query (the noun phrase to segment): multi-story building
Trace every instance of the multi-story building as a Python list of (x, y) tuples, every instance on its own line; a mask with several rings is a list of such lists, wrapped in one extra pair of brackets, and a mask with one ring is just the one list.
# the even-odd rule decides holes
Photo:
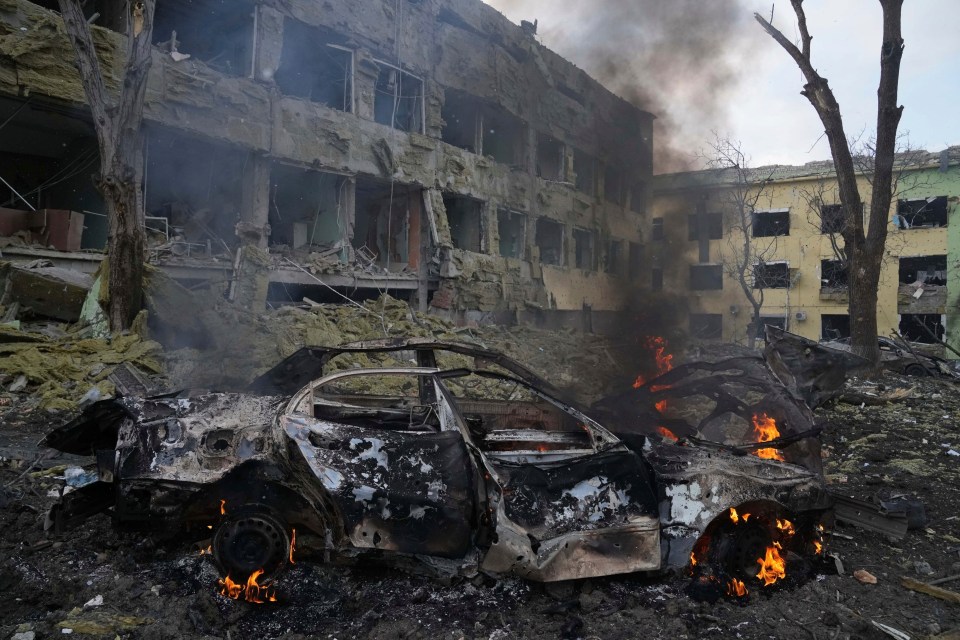
[[(641, 224), (652, 165), (652, 116), (608, 92), (584, 72), (535, 41), (535, 25), (517, 26), (479, 0), (388, 0), (312, 2), (307, 0), (158, 0), (154, 25), (154, 48), (145, 104), (146, 156), (143, 190), (153, 242), (152, 259), (177, 277), (198, 284), (230, 280), (239, 236), (269, 250), (271, 297), (326, 299), (330, 289), (353, 296), (410, 293), (411, 299), (463, 318), (564, 320), (570, 313), (616, 311), (628, 301), (630, 278), (641, 273)], [(5, 259), (28, 260), (41, 256), (92, 272), (101, 256), (76, 250), (102, 248), (106, 238), (105, 210), (90, 178), (97, 166), (96, 142), (74, 60), (53, 0), (0, 2), (0, 207), (0, 234), (28, 231), (34, 239), (57, 226), (75, 232), (65, 254), (12, 245), (4, 249)], [(108, 87), (115, 90), (124, 66), (121, 3), (98, 0), (85, 3)]]
[[(745, 240), (752, 248), (745, 278), (749, 287), (763, 295), (762, 321), (815, 340), (849, 336), (847, 281), (840, 234), (843, 225), (832, 162), (815, 162), (802, 166), (762, 167), (743, 172), (732, 169), (659, 175), (654, 179), (651, 206), (652, 287), (688, 292), (690, 308), (690, 332), (693, 337), (747, 343), (749, 336), (763, 330), (751, 325), (753, 311), (732, 268), (741, 260)], [(960, 349), (960, 221), (957, 217), (960, 192), (960, 146), (942, 152), (901, 154), (897, 167), (895, 192), (888, 221), (888, 235), (877, 300), (879, 334), (887, 335), (896, 329), (915, 342), (933, 342), (929, 331)], [(866, 201), (870, 196), (869, 175), (858, 176), (860, 193)], [(741, 224), (740, 211), (746, 212), (745, 224)]]

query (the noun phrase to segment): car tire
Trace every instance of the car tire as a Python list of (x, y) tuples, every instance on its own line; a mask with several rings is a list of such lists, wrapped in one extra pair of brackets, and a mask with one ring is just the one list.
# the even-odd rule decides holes
[(258, 505), (244, 508), (228, 516), (218, 527), (214, 535), (212, 545), (213, 556), (225, 576), (229, 576), (236, 581), (244, 581), (256, 571), (262, 570), (264, 578), (273, 579), (287, 567), (291, 553), (290, 529), (283, 520), (267, 507)]
[(927, 369), (920, 364), (915, 363), (909, 365), (905, 367), (904, 372), (906, 375), (915, 376), (928, 376), (930, 375)]

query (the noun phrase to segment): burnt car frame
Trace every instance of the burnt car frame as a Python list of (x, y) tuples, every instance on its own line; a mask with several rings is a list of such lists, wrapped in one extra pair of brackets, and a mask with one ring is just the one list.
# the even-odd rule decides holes
[[(685, 436), (678, 444), (650, 435), (666, 416), (643, 414), (644, 392), (659, 411), (662, 394), (673, 393), (676, 405), (685, 388), (700, 393), (711, 376), (756, 379), (763, 360), (747, 359), (715, 367), (710, 375), (678, 370), (623, 405), (619, 400), (584, 410), (523, 366), (498, 353), (468, 345), (411, 339), (378, 341), (333, 348), (303, 348), (254, 381), (247, 392), (118, 399), (98, 402), (45, 439), (45, 444), (72, 453), (96, 455), (100, 481), (64, 495), (49, 515), (52, 526), (64, 529), (93, 514), (107, 510), (118, 527), (207, 541), (223, 573), (241, 581), (256, 571), (273, 578), (297, 555), (329, 560), (379, 559), (440, 575), (513, 574), (537, 581), (555, 581), (689, 566), (695, 551), (728, 576), (747, 576), (764, 545), (774, 539), (799, 555), (820, 541), (819, 525), (831, 507), (819, 465), (819, 450), (799, 403), (775, 383), (757, 398), (767, 405), (778, 392), (794, 407), (780, 414), (786, 435), (762, 446), (782, 448), (786, 462), (753, 456), (760, 445), (712, 435), (714, 427), (752, 409), (750, 404), (718, 391), (711, 411), (699, 424), (683, 430), (677, 417), (669, 424)], [(344, 354), (389, 358), (392, 365), (330, 371), (332, 360)], [(730, 509), (746, 507), (755, 514), (749, 535), (730, 527)], [(789, 518), (795, 524), (788, 537), (774, 525)], [(613, 432), (587, 414), (606, 415)]]

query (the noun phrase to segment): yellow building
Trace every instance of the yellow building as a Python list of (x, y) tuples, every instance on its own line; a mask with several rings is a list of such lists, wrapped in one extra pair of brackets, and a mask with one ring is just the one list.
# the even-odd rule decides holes
[[(667, 174), (654, 177), (651, 206), (650, 251), (653, 287), (689, 295), (690, 335), (695, 339), (749, 343), (753, 310), (735, 272), (739, 262), (745, 265), (744, 279), (755, 294), (763, 296), (761, 315), (764, 323), (773, 324), (814, 340), (849, 335), (846, 286), (836, 182), (831, 162), (816, 162), (801, 166), (775, 166), (740, 171), (729, 169)], [(944, 337), (959, 289), (953, 282), (948, 296), (948, 273), (960, 275), (956, 264), (948, 265), (948, 254), (955, 262), (960, 253), (948, 237), (948, 222), (957, 214), (960, 191), (960, 146), (937, 153), (915, 153), (900, 159), (896, 189), (888, 219), (888, 237), (878, 296), (878, 332), (884, 336), (897, 329), (915, 341), (931, 342), (927, 329)], [(869, 203), (871, 188), (866, 175), (859, 176), (860, 195)], [(946, 333), (951, 344), (957, 339), (960, 327)], [(750, 244), (749, 260), (743, 261), (745, 240)]]

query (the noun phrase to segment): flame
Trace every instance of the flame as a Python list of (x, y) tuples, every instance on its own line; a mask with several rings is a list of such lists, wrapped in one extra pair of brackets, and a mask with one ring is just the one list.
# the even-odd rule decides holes
[(759, 579), (767, 586), (774, 584), (779, 579), (785, 578), (786, 574), (786, 563), (785, 559), (781, 557), (778, 551), (779, 546), (776, 542), (774, 546), (767, 546), (764, 558), (758, 558), (757, 563), (761, 566), (756, 576)]
[[(648, 336), (645, 340), (645, 344), (646, 348), (652, 351), (655, 357), (656, 369), (656, 373), (650, 378), (654, 378), (668, 372), (673, 368), (672, 365), (673, 354), (666, 354), (667, 344), (665, 338), (658, 336)], [(639, 388), (645, 384), (648, 379), (642, 374), (638, 376), (633, 384), (633, 388)]]
[(292, 529), (292, 533), (289, 552), (289, 561), (291, 564), (295, 564), (294, 558), (294, 554), (296, 543), (296, 529)]
[(200, 550), (199, 555), (211, 555), (212, 553), (212, 546), (208, 544), (208, 547)]
[(665, 427), (659, 425), (656, 430), (662, 436), (676, 443), (679, 439), (674, 433)]
[(727, 584), (727, 596), (744, 597), (749, 593), (743, 581), (734, 578)]
[(221, 515), (225, 515), (226, 513), (225, 507), (226, 501), (225, 499), (221, 499), (220, 504), (220, 511)]
[(779, 530), (783, 531), (786, 536), (792, 536), (796, 533), (792, 523), (788, 520), (784, 519), (785, 520), (776, 519), (776, 525)]
[(248, 602), (256, 603), (275, 602), (277, 599), (273, 589), (268, 582), (262, 585), (258, 583), (258, 578), (264, 573), (263, 569), (258, 569), (251, 574), (245, 584), (236, 582), (231, 579), (229, 575), (218, 581), (218, 592), (223, 595), (233, 599), (243, 599)]
[(813, 542), (814, 546), (815, 554), (818, 555), (822, 554), (823, 549), (823, 545), (820, 541), (814, 540)]
[(694, 552), (692, 551), (691, 550), (690, 556), (690, 560), (691, 566), (696, 566), (698, 563)]
[(731, 520), (734, 524), (738, 524), (739, 522), (739, 516), (736, 510), (736, 509), (731, 507), (729, 511), (729, 516)]
[[(758, 443), (768, 442), (780, 437), (780, 432), (774, 419), (764, 412), (753, 415), (752, 419), (755, 435)], [(776, 448), (764, 448), (753, 451), (753, 454), (763, 459), (769, 459), (773, 460), (784, 461), (782, 454)]]

